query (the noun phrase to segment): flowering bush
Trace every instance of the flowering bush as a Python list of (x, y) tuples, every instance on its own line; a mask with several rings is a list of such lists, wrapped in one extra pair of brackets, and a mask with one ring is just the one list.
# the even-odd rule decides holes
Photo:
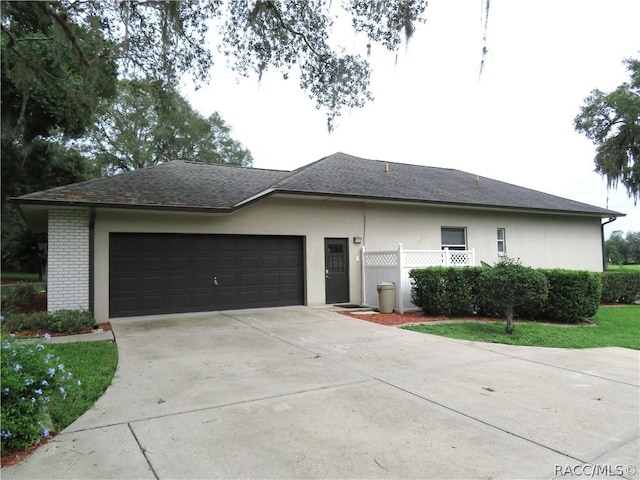
[[(52, 422), (47, 412), (47, 404), (55, 397), (65, 399), (69, 390), (80, 384), (59, 360), (59, 358), (48, 352), (45, 343), (41, 342), (36, 343), (19, 341), (3, 335), (1, 342), (1, 444), (2, 454), (8, 449), (21, 449), (39, 443), (41, 437), (48, 437)], [(48, 340), (48, 335), (44, 335), (43, 340)]]

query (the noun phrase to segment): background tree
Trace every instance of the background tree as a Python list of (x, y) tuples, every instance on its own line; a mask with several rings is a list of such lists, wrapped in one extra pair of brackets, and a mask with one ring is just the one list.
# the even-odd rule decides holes
[(614, 265), (635, 264), (640, 265), (640, 232), (627, 232), (625, 236), (622, 231), (614, 231), (609, 238), (605, 242), (605, 249), (608, 261)]
[(626, 187), (628, 196), (633, 198), (635, 203), (640, 195), (640, 60), (628, 59), (625, 62), (631, 78), (629, 82), (624, 83), (608, 94), (596, 89), (585, 100), (580, 113), (575, 119), (575, 127), (577, 131), (586, 135), (596, 146), (595, 166), (597, 172), (606, 177), (608, 186), (616, 186), (619, 182)]
[(249, 166), (253, 160), (251, 153), (230, 136), (231, 129), (217, 113), (205, 118), (193, 109), (188, 102), (173, 88), (151, 81), (121, 80), (118, 85), (118, 94), (115, 101), (107, 100), (102, 103), (97, 121), (87, 136), (79, 142), (84, 152), (108, 175), (140, 168), (177, 159), (192, 160), (209, 163)]

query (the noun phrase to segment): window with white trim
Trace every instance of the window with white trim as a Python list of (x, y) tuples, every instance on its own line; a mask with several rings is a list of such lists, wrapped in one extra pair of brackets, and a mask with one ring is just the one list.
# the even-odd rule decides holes
[(450, 250), (467, 250), (466, 237), (466, 227), (441, 227), (441, 245), (443, 250), (447, 249)]
[(497, 247), (498, 253), (501, 257), (502, 256), (506, 255), (506, 233), (505, 228), (497, 228)]

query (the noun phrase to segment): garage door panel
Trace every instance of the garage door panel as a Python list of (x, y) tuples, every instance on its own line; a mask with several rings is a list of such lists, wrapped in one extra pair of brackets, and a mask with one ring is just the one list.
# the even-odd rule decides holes
[(141, 247), (143, 251), (148, 252), (166, 252), (166, 239), (152, 235), (142, 237), (142, 243)]
[(183, 256), (175, 256), (167, 257), (166, 262), (166, 268), (170, 270), (183, 271), (190, 266), (190, 260), (189, 256), (185, 255)]
[(146, 275), (142, 277), (141, 282), (140, 288), (147, 291), (152, 290), (165, 290), (165, 276), (156, 274), (158, 275)]
[(198, 310), (200, 310), (204, 307), (208, 307), (212, 304), (213, 300), (213, 292), (194, 292), (191, 296), (190, 300), (192, 305)]
[(240, 269), (253, 269), (258, 268), (260, 263), (258, 255), (253, 255), (239, 254), (237, 266)]
[[(113, 233), (110, 236), (110, 252), (109, 307), (111, 317), (196, 311), (211, 311), (223, 309), (302, 304), (304, 300), (303, 245), (302, 237), (212, 235), (189, 234)], [(217, 287), (213, 282), (217, 276)]]
[(189, 265), (192, 270), (205, 271), (210, 272), (214, 270), (216, 265), (217, 259), (212, 256), (200, 256), (196, 257), (191, 257)]
[(234, 254), (234, 256), (219, 256), (214, 258), (213, 269), (218, 270), (235, 270), (237, 267), (237, 259)]
[(139, 287), (139, 277), (131, 277), (117, 276), (116, 279), (117, 282), (120, 286), (121, 291), (131, 291), (135, 292)]
[(186, 289), (190, 288), (190, 279), (188, 275), (170, 275), (166, 277), (166, 284), (167, 288), (172, 289)]
[(267, 271), (262, 273), (260, 280), (260, 284), (265, 287), (267, 286), (280, 285), (281, 281), (280, 271)]
[(260, 274), (256, 271), (254, 272), (242, 272), (238, 274), (238, 281), (237, 285), (240, 287), (258, 287), (260, 284)]
[(112, 273), (117, 272), (130, 272), (133, 266), (137, 265), (138, 261), (138, 257), (128, 256), (122, 256), (115, 259), (111, 264), (110, 269)]
[(165, 266), (165, 258), (156, 256), (150, 257), (152, 256), (145, 256), (140, 263), (141, 269), (144, 271), (160, 271), (164, 270)]
[(191, 301), (189, 292), (183, 293), (176, 293), (170, 294), (165, 297), (167, 307), (172, 310), (185, 308), (189, 307)]

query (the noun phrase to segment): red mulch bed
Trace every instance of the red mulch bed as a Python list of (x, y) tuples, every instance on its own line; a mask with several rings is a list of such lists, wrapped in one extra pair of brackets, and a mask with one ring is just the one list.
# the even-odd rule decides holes
[(447, 317), (426, 317), (421, 311), (413, 312), (405, 312), (404, 314), (396, 313), (363, 313), (343, 311), (342, 314), (347, 316), (380, 324), (390, 326), (404, 325), (410, 323), (425, 323), (429, 322), (447, 320)]
[(4, 468), (6, 466), (16, 465), (23, 460), (28, 457), (38, 448), (52, 440), (55, 435), (56, 434), (52, 434), (45, 438), (41, 438), (40, 443), (36, 445), (30, 446), (23, 450), (18, 450), (6, 452), (0, 459), (0, 467)]

